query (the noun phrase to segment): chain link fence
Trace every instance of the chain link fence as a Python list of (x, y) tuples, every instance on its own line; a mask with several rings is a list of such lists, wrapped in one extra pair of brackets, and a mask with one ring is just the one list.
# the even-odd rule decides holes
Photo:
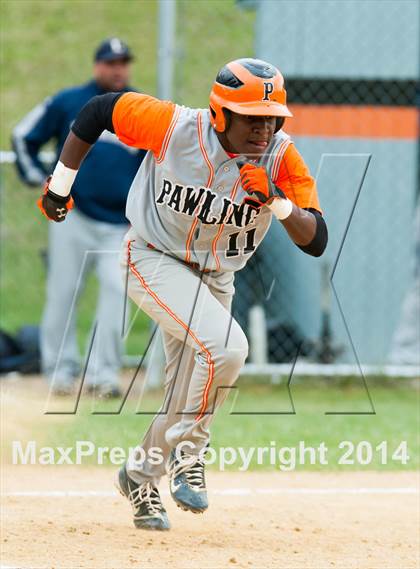
[(326, 252), (320, 260), (309, 259), (290, 245), (274, 225), (256, 256), (237, 277), (237, 295), (234, 308), (238, 318), (252, 337), (256, 325), (249, 317), (249, 306), (258, 306), (265, 317), (267, 336), (265, 359), (270, 363), (291, 362), (299, 352), (299, 360), (323, 363), (384, 365), (397, 360), (396, 330), (404, 329), (412, 355), (406, 362), (419, 362), (419, 306), (413, 306), (416, 316), (405, 324), (402, 308), (405, 299), (415, 287), (414, 274), (416, 233), (413, 222), (419, 191), (418, 107), (419, 103), (419, 4), (415, 2), (387, 3), (371, 0), (362, 3), (351, 0), (294, 1), (281, 0), (242, 3), (256, 11), (255, 36), (255, 55), (277, 65), (285, 76), (288, 100), (295, 118), (286, 121), (284, 129), (291, 135), (316, 179), (322, 208), (329, 227), (330, 241)]

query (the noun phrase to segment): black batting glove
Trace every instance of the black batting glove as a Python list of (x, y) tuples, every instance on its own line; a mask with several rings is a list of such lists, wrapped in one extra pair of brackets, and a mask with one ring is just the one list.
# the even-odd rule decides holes
[(38, 200), (37, 204), (43, 215), (48, 219), (56, 222), (60, 222), (64, 221), (69, 210), (73, 208), (74, 204), (73, 198), (69, 195), (65, 197), (57, 195), (49, 189), (49, 184), (52, 176), (49, 176), (46, 181), (43, 194)]

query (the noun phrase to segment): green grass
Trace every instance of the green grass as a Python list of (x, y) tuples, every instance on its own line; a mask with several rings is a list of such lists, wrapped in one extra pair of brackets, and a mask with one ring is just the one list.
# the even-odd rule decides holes
[[(418, 392), (403, 379), (399, 386), (388, 387), (384, 384), (371, 384), (371, 393), (376, 409), (376, 415), (328, 415), (324, 413), (345, 411), (362, 412), (370, 410), (366, 395), (358, 379), (354, 379), (347, 385), (336, 385), (324, 382), (304, 381), (291, 388), (296, 414), (289, 414), (292, 410), (286, 386), (253, 386), (240, 379), (239, 388), (231, 394), (217, 415), (211, 429), (211, 443), (213, 448), (226, 447), (269, 447), (272, 440), (276, 447), (295, 447), (303, 440), (306, 446), (317, 447), (323, 441), (328, 448), (328, 465), (298, 465), (296, 469), (325, 470), (369, 469), (387, 470), (400, 469), (416, 469), (419, 465), (419, 429)], [(155, 392), (144, 397), (141, 402), (129, 400), (120, 415), (95, 415), (91, 412), (115, 411), (118, 407), (118, 402), (101, 402), (99, 406), (88, 400), (84, 402), (75, 416), (47, 416), (44, 423), (48, 426), (40, 437), (45, 444), (53, 446), (74, 446), (76, 440), (90, 440), (97, 446), (129, 448), (136, 445), (144, 433), (161, 401), (161, 394)], [(339, 465), (338, 461), (344, 450), (339, 449), (340, 442), (348, 440), (354, 442), (367, 441), (374, 447), (386, 440), (390, 451), (388, 463), (382, 466), (379, 453), (375, 451), (371, 465)], [(410, 459), (407, 465), (389, 459), (392, 453), (403, 440), (407, 441)], [(252, 469), (275, 469), (267, 462), (258, 466), (255, 456), (251, 464)], [(286, 414), (247, 414), (281, 412)], [(136, 409), (148, 414), (136, 414)], [(88, 459), (87, 463), (95, 463), (94, 459)], [(230, 468), (238, 469), (238, 463)]]
[[(156, 93), (157, 1), (147, 0), (0, 0), (1, 75), (0, 150), (10, 149), (10, 136), (13, 126), (35, 105), (58, 90), (88, 80), (91, 74), (93, 49), (106, 36), (119, 35), (128, 42), (136, 56), (133, 71), (132, 84), (151, 95)], [(6, 165), (1, 168), (1, 249), (0, 268), (1, 314), (0, 326), (12, 332), (24, 323), (39, 323), (44, 300), (45, 271), (39, 253), (47, 244), (47, 224), (34, 206), (39, 190), (28, 190), (18, 179), (11, 165)], [(226, 61), (253, 53), (253, 25), (255, 14), (238, 9), (233, 0), (179, 0), (177, 24), (177, 58), (174, 99), (178, 102), (193, 106), (206, 106), (212, 81), (218, 69)], [(80, 344), (85, 343), (92, 321), (95, 303), (95, 281), (91, 278), (79, 309)], [(147, 318), (143, 316), (138, 321), (128, 342), (128, 350), (135, 354), (144, 349), (148, 334)]]
[[(92, 54), (97, 44), (107, 36), (118, 35), (128, 42), (137, 58), (133, 67), (133, 85), (151, 94), (156, 93), (157, 6), (157, 0), (2, 0), (0, 4), (1, 14), (1, 73), (2, 100), (0, 136), (1, 149), (8, 148), (11, 128), (33, 106), (59, 89), (85, 81), (91, 74)], [(175, 99), (187, 105), (207, 106), (210, 87), (217, 71), (226, 61), (253, 54), (253, 24), (256, 13), (239, 9), (233, 0), (178, 0), (177, 29), (176, 37), (177, 63), (175, 82)]]

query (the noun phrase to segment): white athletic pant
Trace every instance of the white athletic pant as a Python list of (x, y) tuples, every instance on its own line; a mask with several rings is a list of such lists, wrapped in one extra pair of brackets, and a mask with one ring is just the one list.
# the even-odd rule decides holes
[(78, 296), (81, 291), (88, 272), (94, 267), (99, 281), (99, 292), (94, 320), (92, 326), (97, 323), (95, 338), (85, 380), (86, 385), (104, 385), (115, 386), (118, 382), (118, 373), (121, 365), (122, 345), (122, 324), (125, 290), (121, 279), (119, 263), (119, 253), (122, 241), (127, 230), (127, 225), (106, 223), (94, 220), (73, 209), (63, 223), (49, 223), (48, 269), (46, 302), (41, 325), (41, 346), (42, 368), (50, 383), (56, 386), (71, 383), (81, 370), (76, 334), (76, 313)]
[(181, 442), (188, 441), (193, 446), (185, 449), (192, 453), (198, 453), (209, 441), (209, 427), (215, 410), (227, 396), (230, 388), (235, 382), (247, 356), (248, 344), (244, 333), (236, 321), (231, 317), (230, 308), (233, 292), (233, 273), (200, 273), (172, 256), (150, 249), (131, 229), (126, 237), (121, 260), (124, 277), (128, 274), (128, 294), (139, 307), (158, 323), (163, 334), (166, 363), (165, 397), (162, 405), (149, 428), (140, 446), (145, 456), (152, 447), (159, 447), (165, 460), (160, 464), (152, 464), (147, 460), (142, 462), (135, 459), (143, 455), (139, 452), (127, 462), (127, 470), (130, 476), (139, 483), (151, 479), (156, 485), (165, 471), (165, 463), (171, 449)]

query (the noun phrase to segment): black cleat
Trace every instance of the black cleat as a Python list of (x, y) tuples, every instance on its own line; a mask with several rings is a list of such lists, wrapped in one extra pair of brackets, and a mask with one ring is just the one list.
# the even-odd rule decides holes
[(184, 510), (188, 510), (194, 513), (203, 513), (208, 507), (208, 503), (204, 471), (204, 463), (200, 460), (198, 456), (190, 455), (182, 451), (179, 453), (183, 460), (178, 460), (175, 449), (173, 449), (168, 460), (167, 468), (170, 484), (170, 491), (173, 498), (177, 505)]
[(151, 482), (146, 482), (139, 484), (132, 480), (127, 473), (124, 465), (119, 472), (116, 486), (120, 493), (130, 501), (134, 515), (134, 524), (136, 528), (150, 530), (164, 531), (170, 529), (170, 525), (166, 511), (162, 504), (158, 490)]

